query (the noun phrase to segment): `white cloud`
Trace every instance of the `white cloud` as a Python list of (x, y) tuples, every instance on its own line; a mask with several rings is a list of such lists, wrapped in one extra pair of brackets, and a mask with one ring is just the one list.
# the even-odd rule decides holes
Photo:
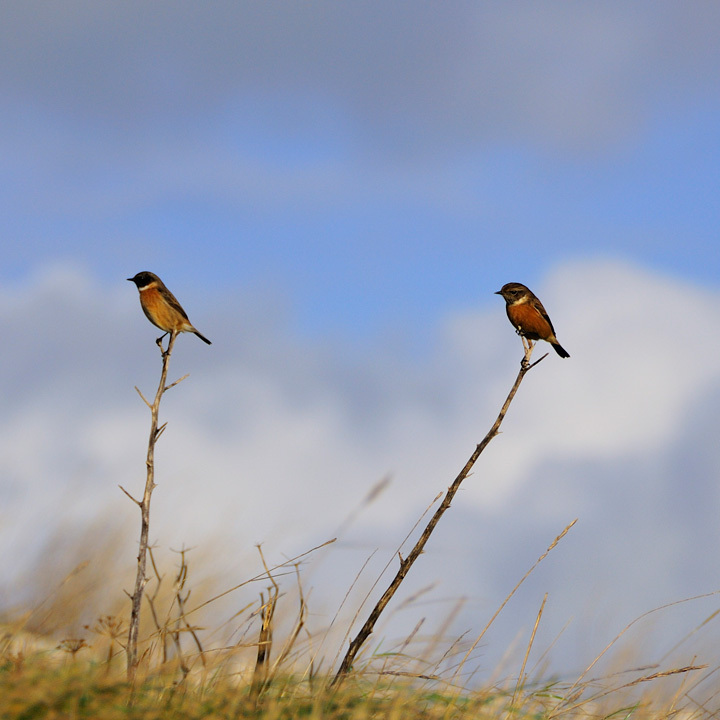
[(561, 363), (553, 352), (528, 379), (506, 422), (503, 453), (496, 459), (511, 484), (526, 482), (539, 463), (563, 458), (573, 460), (646, 455), (671, 442), (681, 419), (719, 379), (717, 365), (707, 361), (715, 351), (720, 318), (695, 311), (699, 307), (710, 307), (713, 294), (668, 278), (658, 277), (618, 263), (581, 263), (564, 267), (553, 276), (551, 287), (536, 289), (546, 304), (560, 339), (573, 357)]

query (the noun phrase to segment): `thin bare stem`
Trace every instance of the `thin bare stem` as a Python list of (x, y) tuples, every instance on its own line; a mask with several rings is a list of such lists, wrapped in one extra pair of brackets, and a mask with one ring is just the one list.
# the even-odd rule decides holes
[(260, 611), (261, 625), (258, 642), (258, 649), (252, 684), (253, 692), (258, 696), (268, 682), (269, 656), (272, 648), (273, 632), (273, 621), (279, 595), (279, 586), (267, 565), (260, 545), (256, 545), (266, 573), (272, 585), (268, 589), (268, 599), (265, 603), (263, 592), (260, 593), (261, 603)]
[(536, 568), (549, 554), (577, 522), (577, 517), (564, 528), (564, 529), (553, 541), (546, 550), (536, 561), (520, 580), (516, 584), (487, 623), (481, 632), (467, 651), (463, 659), (460, 663), (455, 673), (456, 679), (461, 672), (466, 662), (495, 620), (520, 587)]
[(668, 603), (643, 613), (628, 624), (611, 640), (580, 675), (568, 689), (564, 696), (554, 707), (549, 709), (546, 717), (553, 718), (583, 704), (588, 701), (586, 699), (571, 707), (567, 707), (580, 697), (585, 686), (583, 682), (589, 673), (619, 640), (627, 632), (635, 625), (649, 616), (669, 608), (682, 604), (714, 596), (720, 593), (719, 590)]
[(548, 597), (548, 593), (545, 593), (538, 613), (524, 657), (510, 705), (510, 708), (515, 708), (515, 704), (518, 696), (525, 683), (525, 672), (528, 660), (536, 635), (539, 625), (546, 603)]
[(126, 490), (121, 485), (117, 485), (123, 493), (133, 502), (137, 505), (139, 506), (141, 505), (141, 501), (139, 501), (135, 498)]
[(162, 368), (160, 380), (153, 403), (150, 405), (138, 389), (139, 394), (149, 407), (151, 412), (151, 421), (146, 462), (146, 482), (142, 500), (138, 503), (141, 511), (141, 526), (136, 579), (133, 593), (131, 597), (131, 613), (128, 636), (127, 651), (127, 679), (133, 682), (138, 664), (138, 639), (140, 620), (140, 613), (144, 589), (147, 582), (146, 569), (149, 537), (150, 507), (152, 492), (155, 487), (154, 476), (154, 455), (155, 445), (164, 427), (158, 428), (159, 407), (162, 396), (166, 389), (167, 377), (170, 358), (177, 334), (172, 332), (169, 339), (167, 350), (163, 351), (161, 343), (159, 345), (162, 355)]
[(296, 572), (299, 600), (299, 611), (297, 620), (294, 629), (287, 639), (283, 648), (280, 654), (273, 665), (270, 674), (270, 680), (273, 680), (278, 670), (290, 652), (305, 624), (307, 609), (300, 579), (299, 567), (296, 565)]
[[(343, 643), (349, 637), (352, 626), (360, 614), (362, 609), (379, 583), (382, 577), (395, 559), (395, 555), (392, 555), (364, 597), (353, 617), (343, 639)], [(395, 552), (402, 564), (403, 561), (401, 550), (412, 534), (443, 493), (439, 493), (427, 507), (403, 539)], [(340, 610), (349, 596), (351, 591), (359, 579), (362, 573), (372, 557), (371, 554), (365, 562), (362, 567), (345, 596), (341, 605), (332, 621), (334, 622)], [(340, 651), (337, 652), (339, 657)]]
[[(206, 665), (205, 653), (197, 632), (197, 627), (190, 624), (185, 616), (186, 615), (185, 604), (189, 598), (191, 591), (189, 590), (183, 596), (182, 592), (186, 583), (188, 571), (188, 566), (186, 556), (187, 549), (183, 548), (180, 552), (181, 556), (181, 564), (175, 581), (176, 591), (176, 600), (178, 608), (178, 616), (177, 621), (178, 627), (181, 623), (185, 626), (185, 631), (189, 632), (197, 648), (203, 667), (207, 666)], [(176, 633), (179, 639), (179, 630)]]
[(477, 446), (467, 462), (447, 491), (441, 503), (408, 556), (400, 559), (400, 566), (394, 578), (373, 609), (365, 623), (349, 646), (337, 673), (331, 683), (331, 687), (339, 684), (351, 670), (355, 659), (359, 651), (373, 631), (375, 624), (401, 584), (414, 562), (420, 555), (443, 514), (450, 506), (453, 499), (463, 480), (467, 477), (479, 456), (497, 434), (512, 401), (523, 379), (529, 370), (547, 356), (545, 355), (531, 365), (532, 344), (525, 349), (518, 374), (497, 418), (486, 436)]
[[(262, 579), (266, 576), (265, 571), (228, 589), (220, 593), (201, 603), (185, 613), (186, 617), (206, 606), (251, 583), (256, 582)], [(333, 538), (316, 546), (272, 567), (271, 573), (291, 565), (296, 566), (299, 560), (335, 542), (337, 538)]]
[(157, 612), (156, 601), (160, 593), (162, 586), (163, 578), (155, 561), (154, 555), (152, 547), (148, 547), (148, 553), (151, 565), (157, 581), (154, 592), (146, 592), (145, 598), (150, 609), (151, 614), (162, 648), (162, 661), (163, 665), (168, 661), (167, 633), (167, 623), (161, 623)]

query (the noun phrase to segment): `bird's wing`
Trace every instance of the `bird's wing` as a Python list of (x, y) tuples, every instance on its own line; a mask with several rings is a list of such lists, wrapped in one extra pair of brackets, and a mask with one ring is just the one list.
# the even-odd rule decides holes
[(546, 320), (550, 327), (554, 336), (555, 333), (554, 328), (547, 312), (542, 304), (538, 298), (534, 298), (533, 303), (535, 307), (540, 313), (545, 320)]
[(175, 310), (181, 314), (184, 319), (190, 321), (186, 313), (180, 304), (171, 292), (166, 288), (164, 288), (165, 298), (170, 306)]

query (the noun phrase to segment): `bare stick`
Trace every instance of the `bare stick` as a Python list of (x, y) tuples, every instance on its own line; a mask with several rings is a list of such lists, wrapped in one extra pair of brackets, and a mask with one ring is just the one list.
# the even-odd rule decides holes
[(172, 332), (169, 339), (167, 350), (163, 351), (162, 345), (158, 342), (162, 355), (162, 371), (154, 401), (151, 406), (138, 390), (138, 392), (151, 410), (151, 422), (146, 463), (146, 482), (142, 500), (138, 503), (141, 513), (141, 528), (137, 561), (137, 571), (134, 591), (131, 597), (131, 613), (128, 636), (127, 651), (127, 674), (130, 681), (134, 679), (138, 663), (138, 638), (141, 606), (144, 589), (147, 582), (146, 569), (148, 546), (151, 496), (154, 488), (154, 451), (156, 442), (165, 427), (158, 427), (159, 406), (163, 394), (168, 388), (166, 384), (170, 357), (177, 334)]
[(379, 617), (401, 584), (415, 560), (419, 557), (437, 524), (444, 513), (450, 506), (453, 499), (463, 480), (467, 477), (479, 456), (497, 434), (510, 405), (524, 377), (530, 369), (539, 363), (546, 355), (531, 364), (532, 343), (526, 349), (517, 377), (491, 429), (478, 445), (465, 465), (447, 491), (441, 503), (408, 556), (400, 559), (400, 566), (394, 578), (373, 609), (364, 625), (350, 644), (338, 671), (332, 681), (331, 686), (338, 685), (351, 670), (356, 656), (372, 632)]

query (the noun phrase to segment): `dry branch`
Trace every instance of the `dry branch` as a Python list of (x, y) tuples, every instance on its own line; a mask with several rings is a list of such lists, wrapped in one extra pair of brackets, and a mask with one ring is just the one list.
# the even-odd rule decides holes
[(133, 593), (131, 597), (131, 614), (128, 634), (127, 651), (127, 669), (128, 679), (133, 681), (138, 663), (138, 637), (140, 621), (140, 613), (144, 589), (147, 582), (146, 570), (148, 547), (151, 496), (154, 488), (154, 454), (155, 444), (165, 428), (165, 424), (159, 427), (158, 422), (160, 401), (165, 391), (177, 384), (180, 380), (166, 386), (170, 358), (177, 334), (172, 332), (169, 339), (167, 350), (163, 350), (161, 342), (157, 341), (162, 354), (162, 367), (160, 380), (153, 403), (149, 403), (138, 389), (139, 394), (151, 411), (151, 423), (146, 462), (146, 481), (142, 500), (137, 501), (125, 489), (121, 488), (139, 507), (141, 512), (141, 526), (136, 579)]
[(400, 556), (400, 565), (396, 575), (371, 612), (367, 620), (351, 643), (330, 686), (338, 685), (351, 670), (356, 656), (372, 632), (377, 621), (385, 608), (392, 598), (415, 561), (422, 552), (433, 531), (444, 513), (450, 506), (453, 499), (463, 480), (467, 477), (479, 456), (497, 434), (512, 401), (525, 375), (547, 355), (544, 355), (533, 363), (529, 363), (533, 348), (532, 343), (524, 344), (525, 350), (518, 374), (497, 418), (488, 433), (478, 445), (465, 465), (447, 491), (441, 503), (408, 556), (404, 559)]

